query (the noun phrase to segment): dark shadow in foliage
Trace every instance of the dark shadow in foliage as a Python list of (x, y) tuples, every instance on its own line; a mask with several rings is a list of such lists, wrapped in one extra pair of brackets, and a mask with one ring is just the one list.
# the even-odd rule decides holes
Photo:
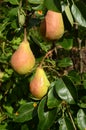
[(27, 77), (22, 78), (24, 77), (20, 78), (20, 81), (19, 79), (17, 84), (14, 78), (13, 81), (15, 82), (15, 86), (12, 86), (11, 90), (12, 88), (12, 92), (10, 94), (10, 91), (8, 92), (7, 97), (7, 102), (9, 102), (14, 108), (15, 109), (17, 110), (16, 105), (17, 102), (22, 99), (27, 100), (28, 100), (29, 91), (28, 78), (29, 77), (25, 78)]
[(16, 123), (11, 121), (11, 123), (9, 120), (7, 128), (5, 129), (10, 130), (21, 130), (21, 124), (20, 123)]
[(54, 2), (56, 6), (57, 8), (58, 6), (59, 11), (61, 11), (60, 0), (56, 1), (58, 0), (54, 0)]

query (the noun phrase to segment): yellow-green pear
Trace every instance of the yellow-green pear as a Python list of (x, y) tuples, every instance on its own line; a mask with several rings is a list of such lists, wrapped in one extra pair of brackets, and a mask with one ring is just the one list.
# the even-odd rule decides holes
[(11, 64), (13, 68), (17, 73), (22, 74), (26, 74), (31, 71), (35, 64), (35, 58), (31, 49), (29, 43), (26, 38), (26, 35), (24, 39), (22, 42), (21, 42), (18, 48), (14, 53), (11, 58)]
[(48, 89), (50, 85), (50, 83), (44, 70), (42, 69), (44, 68), (38, 67), (37, 68), (35, 74), (33, 78), (30, 83), (30, 87), (29, 85), (30, 89), (30, 91), (33, 96), (39, 99), (40, 99), (45, 95), (47, 94)]
[(62, 15), (62, 13), (53, 11), (52, 10), (48, 10), (44, 19), (41, 23), (40, 26), (40, 31), (44, 38), (50, 40), (54, 40), (59, 39), (63, 36), (64, 32), (64, 25)]

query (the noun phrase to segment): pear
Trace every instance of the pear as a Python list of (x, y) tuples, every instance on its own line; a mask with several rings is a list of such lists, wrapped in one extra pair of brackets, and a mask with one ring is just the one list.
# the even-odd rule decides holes
[(64, 33), (64, 25), (62, 15), (62, 13), (53, 11), (52, 10), (48, 10), (44, 19), (41, 23), (40, 26), (40, 31), (42, 35), (45, 39), (52, 40), (60, 39), (63, 35)]
[(50, 83), (48, 79), (47, 78), (45, 71), (44, 72), (43, 68), (39, 67), (37, 67), (35, 74), (33, 78), (30, 83), (30, 87), (29, 85), (30, 89), (30, 91), (33, 96), (38, 99), (40, 99), (45, 95), (46, 95), (47, 92), (50, 85)]
[(18, 48), (14, 53), (11, 58), (11, 64), (13, 68), (17, 73), (22, 74), (26, 74), (31, 71), (35, 64), (35, 58), (31, 49), (28, 41), (26, 37), (26, 32), (24, 35), (24, 39), (20, 44)]

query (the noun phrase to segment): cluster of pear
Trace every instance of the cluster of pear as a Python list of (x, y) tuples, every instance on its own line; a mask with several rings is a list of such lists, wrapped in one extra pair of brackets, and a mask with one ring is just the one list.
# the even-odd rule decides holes
[[(27, 74), (27, 73), (31, 72), (35, 64), (35, 57), (30, 47), (30, 44), (27, 39), (26, 34), (26, 32), (24, 35), (24, 39), (20, 44), (18, 48), (14, 53), (11, 58), (11, 65), (14, 70), (19, 74), (24, 75), (22, 74)], [(50, 84), (47, 77), (45, 72), (43, 68), (41, 67), (37, 67), (36, 70), (35, 74), (33, 78), (30, 83), (30, 91), (33, 96), (39, 99), (40, 99), (47, 93), (48, 89), (48, 88), (50, 85)]]
[[(20, 44), (18, 48), (14, 53), (11, 58), (11, 65), (15, 71), (19, 74), (26, 74), (32, 71), (33, 68), (35, 64), (35, 57), (30, 47), (30, 45), (27, 39), (26, 34), (26, 30), (24, 33), (24, 39)], [(64, 27), (61, 13), (59, 13), (49, 10), (46, 15), (44, 19), (41, 23), (40, 28), (41, 33), (44, 37), (48, 39), (53, 40), (61, 38), (64, 32)], [(34, 76), (30, 82), (30, 85), (29, 86), (31, 94), (35, 97), (39, 99), (40, 99), (45, 95), (46, 95), (47, 92), (50, 85), (50, 83), (44, 70), (42, 67), (37, 67)]]

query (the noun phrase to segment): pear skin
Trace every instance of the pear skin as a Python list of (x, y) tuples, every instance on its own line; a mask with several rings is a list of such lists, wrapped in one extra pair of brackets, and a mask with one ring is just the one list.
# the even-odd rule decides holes
[(11, 58), (11, 64), (13, 68), (17, 73), (22, 74), (26, 74), (31, 71), (35, 64), (35, 58), (30, 47), (29, 42), (25, 39), (24, 39), (18, 48), (14, 53)]
[(53, 10), (48, 10), (46, 15), (43, 21), (41, 22), (40, 27), (40, 31), (44, 38), (50, 40), (54, 40), (59, 39), (63, 36), (64, 32), (64, 25), (62, 15), (62, 13), (51, 11)]
[(44, 68), (38, 67), (37, 66), (36, 72), (33, 78), (30, 83), (30, 91), (33, 96), (39, 99), (40, 99), (45, 95), (46, 95), (47, 92), (50, 85), (50, 83), (48, 79), (47, 78), (46, 74), (43, 69)]

